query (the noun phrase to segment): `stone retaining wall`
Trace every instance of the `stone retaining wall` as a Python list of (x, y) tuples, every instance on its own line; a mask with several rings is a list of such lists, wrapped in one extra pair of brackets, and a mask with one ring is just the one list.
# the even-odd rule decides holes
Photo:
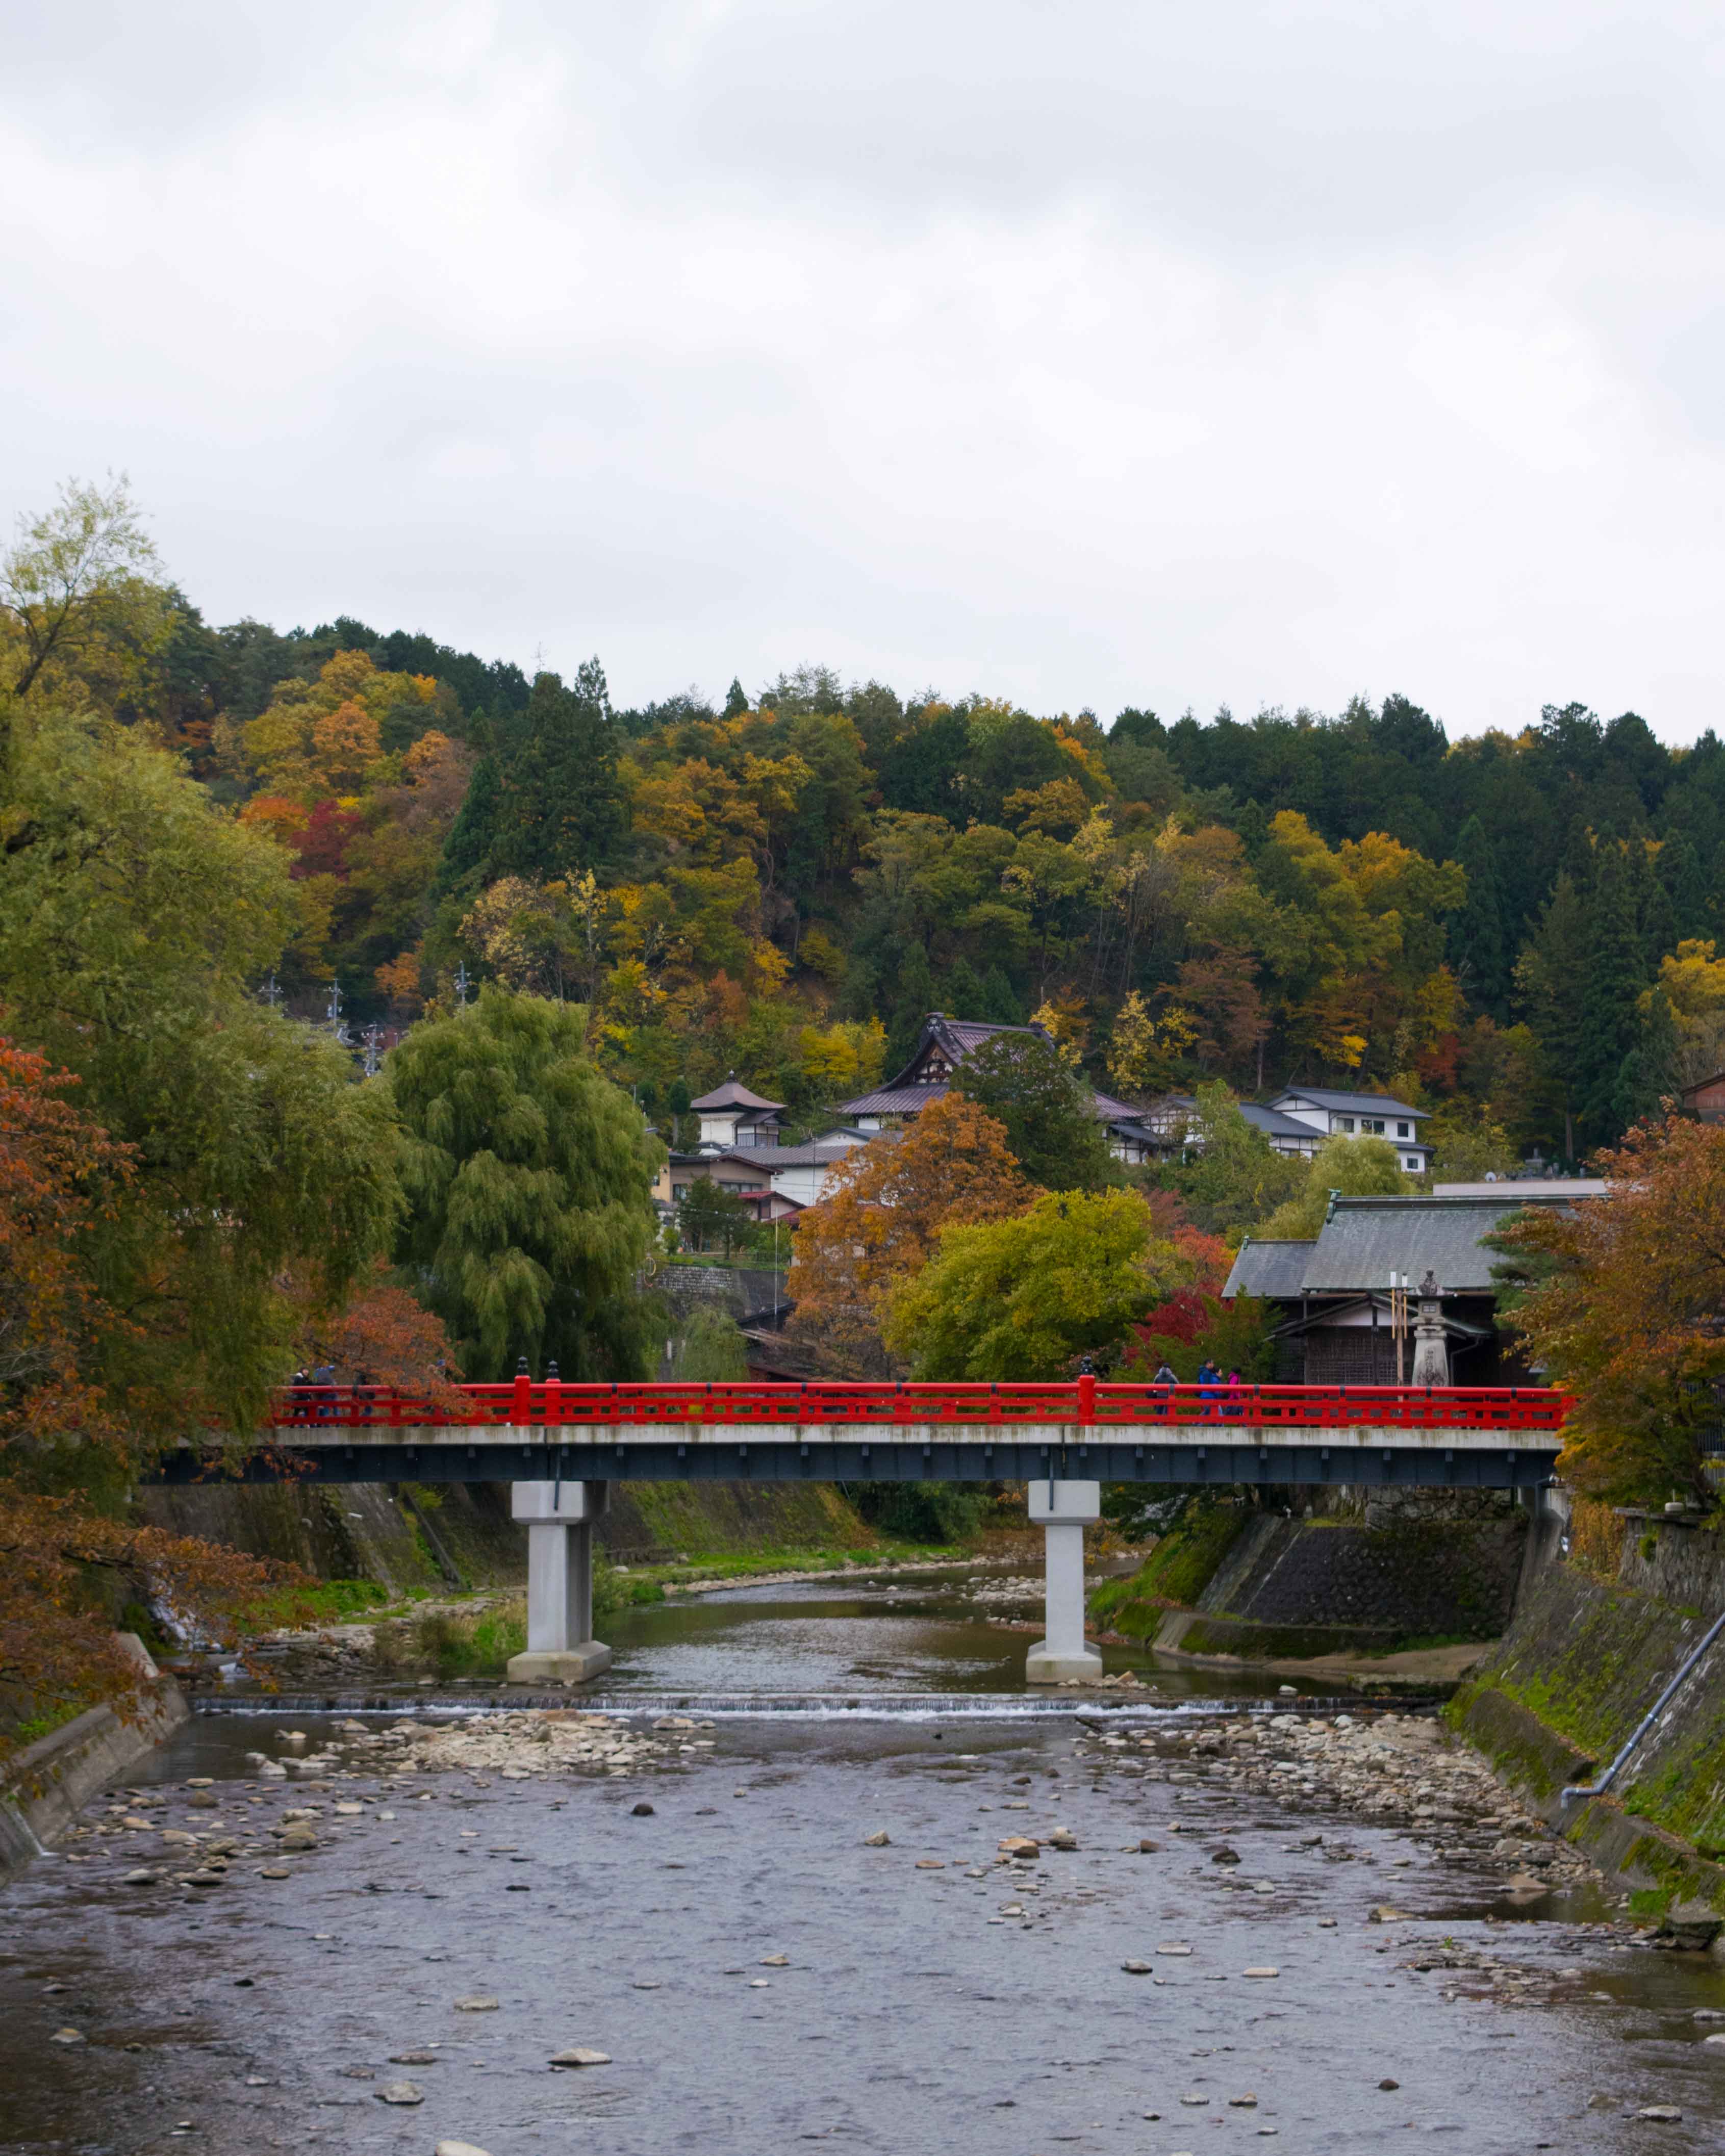
[(143, 1686), (124, 1714), (105, 1705), (92, 1708), (25, 1749), (0, 1771), (0, 1875), (33, 1859), (74, 1820), (79, 1810), (102, 1788), (127, 1774), (187, 1717), (187, 1706), (176, 1685), (157, 1677)]
[(1502, 1492), (1385, 1490), (1336, 1498), (1336, 1512), (1296, 1518), (1272, 1510), (1253, 1513), (1234, 1538), (1209, 1537), (1219, 1553), (1214, 1570), (1179, 1611), (1135, 1609), (1116, 1591), (1107, 1622), (1126, 1633), (1149, 1634), (1163, 1650), (1265, 1661), (1396, 1651), (1414, 1642), (1488, 1640), (1500, 1637), (1508, 1624), (1522, 1563), (1527, 1517)]
[(1502, 1650), (1451, 1706), (1451, 1717), (1512, 1785), (1630, 1888), (1642, 1913), (1661, 1914), (1676, 1901), (1702, 1899), (1725, 1914), (1725, 1637), (1702, 1657), (1661, 1719), (1624, 1763), (1606, 1798), (1563, 1801), (1564, 1786), (1589, 1784), (1629, 1739), (1725, 1605), (1725, 1537), (1690, 1525), (1629, 1521), (1615, 1577), (1603, 1578), (1563, 1559), (1548, 1565), (1524, 1594)]

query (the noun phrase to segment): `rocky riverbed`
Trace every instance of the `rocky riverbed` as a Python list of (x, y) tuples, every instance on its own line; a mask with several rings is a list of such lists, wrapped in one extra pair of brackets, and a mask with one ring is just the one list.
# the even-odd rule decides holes
[(858, 1720), (566, 1711), (358, 1717), (198, 1717), (155, 1784), (115, 1793), (12, 1889), (0, 1955), (0, 2112), (14, 2151), (374, 2149), (406, 2156), (454, 2141), (501, 2156), (568, 2146), (733, 2156), (819, 2139), (864, 2151), (1109, 2152), (1181, 2156), (1217, 2129), (1308, 2149), (1411, 2145), (1406, 2135), (1454, 2131), (1470, 2150), (1711, 2148), (1725, 2125), (1724, 2020), (1725, 1972), (1707, 1955), (1654, 1952), (1432, 1722), (1401, 1715), (1160, 1715), (1128, 1705), (1093, 1711)]

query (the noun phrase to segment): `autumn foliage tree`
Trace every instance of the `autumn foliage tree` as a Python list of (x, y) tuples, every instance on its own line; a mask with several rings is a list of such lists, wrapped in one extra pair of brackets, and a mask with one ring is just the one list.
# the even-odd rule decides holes
[(1184, 1270), (1170, 1243), (1156, 1235), (1150, 1209), (1137, 1191), (1113, 1190), (1094, 1194), (1042, 1194), (1024, 1214), (998, 1222), (947, 1225), (933, 1254), (917, 1276), (895, 1286), (887, 1300), (882, 1331), (891, 1348), (910, 1361), (918, 1378), (935, 1380), (1056, 1378), (1070, 1373), (1078, 1356), (1111, 1354), (1137, 1319), (1179, 1282)]
[(1007, 1145), (1004, 1127), (976, 1103), (952, 1093), (932, 1104), (903, 1133), (886, 1133), (854, 1152), (832, 1175), (825, 1198), (798, 1224), (788, 1289), (796, 1307), (793, 1331), (828, 1369), (851, 1375), (881, 1374), (888, 1367), (877, 1329), (883, 1300), (891, 1287), (920, 1272), (942, 1229), (949, 1224), (1004, 1220), (1023, 1210), (1035, 1194)]
[(116, 1516), (135, 1453), (123, 1402), (92, 1379), (108, 1337), (131, 1328), (104, 1297), (91, 1273), (90, 1245), (136, 1173), (136, 1149), (115, 1140), (76, 1104), (76, 1078), (38, 1054), (0, 1038), (0, 1752), (28, 1718), (131, 1692), (138, 1671), (115, 1643), (113, 1614), (126, 1600), (156, 1598), (224, 1637), (249, 1597), (291, 1576), (286, 1569)]
[(1530, 1207), (1500, 1238), (1519, 1259), (1522, 1285), (1510, 1318), (1553, 1383), (1576, 1394), (1560, 1467), (1582, 1491), (1615, 1502), (1663, 1500), (1674, 1491), (1712, 1502), (1702, 1459), (1717, 1427), (1725, 1372), (1725, 1128), (1674, 1116), (1634, 1127), (1618, 1148), (1598, 1155), (1594, 1167), (1613, 1185), (1609, 1197), (1580, 1202), (1571, 1213)]

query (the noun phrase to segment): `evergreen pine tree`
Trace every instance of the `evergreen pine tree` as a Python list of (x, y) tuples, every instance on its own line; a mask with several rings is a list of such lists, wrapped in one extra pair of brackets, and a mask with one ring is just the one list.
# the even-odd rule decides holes
[(984, 992), (983, 983), (967, 958), (961, 955), (947, 970), (943, 992), (946, 1009), (950, 1016), (963, 1019), (977, 1019), (982, 1013)]
[(1624, 1127), (1658, 1113), (1662, 1101), (1678, 1094), (1681, 1085), (1679, 1034), (1671, 1002), (1662, 988), (1653, 991), (1647, 1015), (1641, 1022), (1640, 1039), (1624, 1060), (1618, 1079), (1616, 1111)]
[(614, 855), (624, 829), (624, 803), (616, 773), (617, 744), (603, 669), (596, 659), (583, 664), (571, 688), (553, 673), (538, 674), (516, 732), (518, 744), (503, 770), (496, 847), (487, 865), (489, 873), (558, 877), (604, 866)]
[(1023, 1025), (1027, 1019), (1024, 1002), (1014, 989), (999, 961), (990, 967), (982, 983), (982, 998), (978, 1015), (985, 1022), (1005, 1025)]
[(1455, 858), (1467, 875), (1467, 894), (1464, 906), (1449, 919), (1449, 948), (1461, 981), (1472, 1003), (1501, 1021), (1507, 1014), (1509, 970), (1501, 892), (1492, 845), (1476, 815), (1470, 815), (1461, 829), (1455, 844)]
[(1667, 838), (1661, 845), (1657, 865), (1658, 875), (1670, 897), (1676, 935), (1678, 939), (1699, 939), (1717, 935), (1717, 923), (1712, 890), (1701, 858), (1688, 837), (1679, 831)]
[(1647, 980), (1630, 864), (1620, 843), (1604, 840), (1596, 849), (1594, 886), (1589, 903), (1586, 967), (1581, 986), (1581, 1035), (1577, 1065), (1578, 1106), (1586, 1137), (1595, 1145), (1614, 1142), (1625, 1126), (1621, 1083), (1624, 1064), (1640, 1044), (1640, 1024), (1635, 1006)]
[(1517, 999), (1540, 1044), (1555, 1091), (1554, 1108), (1563, 1119), (1563, 1149), (1566, 1160), (1576, 1158), (1575, 1125), (1584, 1024), (1584, 987), (1587, 973), (1589, 927), (1589, 909), (1574, 877), (1567, 870), (1560, 871), (1534, 932), (1514, 968)]
[(886, 1057), (889, 1071), (901, 1068), (908, 1061), (916, 1047), (924, 1022), (935, 1004), (933, 979), (925, 949), (920, 942), (909, 947), (897, 971)]
[(745, 715), (750, 710), (749, 700), (738, 678), (734, 677), (726, 694), (722, 716), (728, 720)]
[(1633, 837), (1626, 844), (1625, 865), (1634, 900), (1645, 974), (1648, 978), (1656, 975), (1661, 958), (1675, 950), (1677, 937), (1675, 911), (1668, 892), (1656, 872), (1648, 844), (1641, 838)]
[(497, 757), (489, 752), (481, 755), (471, 774), (464, 801), (446, 839), (433, 892), (440, 898), (453, 893), (469, 895), (479, 889), (498, 845), (501, 786)]

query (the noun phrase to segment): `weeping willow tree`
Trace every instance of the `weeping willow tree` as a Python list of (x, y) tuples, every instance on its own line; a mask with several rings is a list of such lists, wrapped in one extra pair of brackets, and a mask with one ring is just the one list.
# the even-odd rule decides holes
[(660, 1155), (638, 1109), (587, 1060), (582, 1008), (489, 986), (474, 1007), (417, 1027), (388, 1059), (386, 1078), (403, 1127), (402, 1177), (408, 1203), (395, 1254), (423, 1300), (442, 1317), (469, 1378), (500, 1382), (523, 1356), (536, 1375), (553, 1359), (565, 1380), (639, 1378), (646, 1373), (656, 1328), (634, 1281), (655, 1232), (650, 1189)]

